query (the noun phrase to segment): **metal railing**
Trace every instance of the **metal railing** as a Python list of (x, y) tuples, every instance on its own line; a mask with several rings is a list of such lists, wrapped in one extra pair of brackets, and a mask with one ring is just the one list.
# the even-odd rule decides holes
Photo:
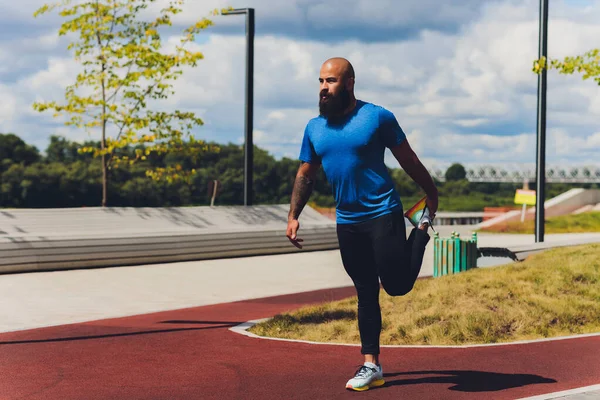
[[(534, 182), (536, 179), (536, 169), (534, 164), (495, 165), (485, 164), (463, 164), (466, 174), (466, 179), (471, 182), (508, 183), (513, 183)], [(600, 165), (550, 165), (546, 167), (546, 183), (600, 183)], [(445, 165), (439, 165), (437, 166), (432, 166), (429, 171), (433, 178), (439, 181), (445, 181), (445, 173), (449, 166)]]

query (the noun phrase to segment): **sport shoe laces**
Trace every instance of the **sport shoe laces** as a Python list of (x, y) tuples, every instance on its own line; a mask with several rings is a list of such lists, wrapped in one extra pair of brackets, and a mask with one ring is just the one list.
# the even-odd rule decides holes
[(363, 365), (355, 372), (355, 377), (360, 378), (366, 378), (373, 374), (377, 373), (377, 369)]

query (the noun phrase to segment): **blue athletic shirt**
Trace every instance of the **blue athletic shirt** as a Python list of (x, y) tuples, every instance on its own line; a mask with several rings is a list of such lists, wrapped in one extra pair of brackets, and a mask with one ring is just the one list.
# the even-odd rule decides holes
[(343, 224), (361, 222), (392, 212), (402, 206), (399, 194), (395, 189), (384, 162), (385, 149), (401, 144), (406, 138), (393, 113), (380, 106), (358, 100), (353, 111), (338, 122), (332, 122), (321, 116), (311, 119), (305, 129), (299, 159), (305, 162), (321, 162), (326, 176), (331, 185), (336, 203), (336, 223)]

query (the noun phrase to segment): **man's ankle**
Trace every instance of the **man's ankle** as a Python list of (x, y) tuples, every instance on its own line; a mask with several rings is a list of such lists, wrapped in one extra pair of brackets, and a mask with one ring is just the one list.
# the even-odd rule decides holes
[(379, 360), (378, 355), (365, 355), (365, 363), (368, 362), (376, 365), (379, 366)]

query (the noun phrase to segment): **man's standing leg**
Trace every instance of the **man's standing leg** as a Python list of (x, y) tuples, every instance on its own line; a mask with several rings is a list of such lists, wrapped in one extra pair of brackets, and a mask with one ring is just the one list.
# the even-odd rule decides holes
[(368, 231), (370, 222), (355, 224), (338, 224), (337, 231), (343, 265), (346, 271), (353, 281), (357, 292), (358, 302), (358, 323), (361, 340), (361, 352), (364, 356), (365, 362), (356, 372), (354, 377), (347, 382), (346, 388), (360, 391), (369, 389), (369, 387), (380, 386), (384, 384), (382, 368), (379, 363), (381, 323), (381, 312), (379, 302), (379, 294), (380, 288), (371, 241)]

